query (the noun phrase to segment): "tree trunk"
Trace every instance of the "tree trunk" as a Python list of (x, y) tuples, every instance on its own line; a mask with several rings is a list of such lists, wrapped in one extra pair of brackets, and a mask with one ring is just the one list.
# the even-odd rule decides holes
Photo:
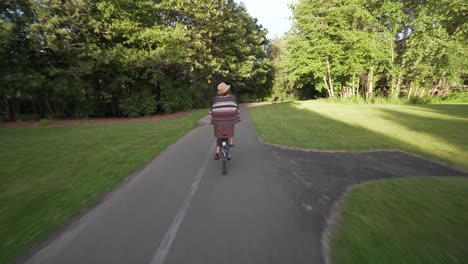
[(36, 113), (39, 117), (40, 118), (44, 118), (45, 116), (45, 112), (42, 105), (40, 96), (33, 96), (33, 100), (35, 107)]
[(19, 114), (20, 106), (19, 98), (14, 97), (9, 100), (7, 98), (3, 97), (0, 101), (0, 110), (5, 120), (12, 121), (17, 120)]
[(425, 88), (421, 89), (420, 96), (420, 97), (424, 97), (426, 93), (426, 89)]
[(395, 98), (399, 98), (400, 93), (401, 89), (400, 91), (401, 80), (401, 76), (399, 75), (397, 79), (396, 85)]
[(112, 112), (113, 117), (117, 117), (118, 113), (118, 98), (113, 94), (111, 98), (111, 102)]
[(391, 82), (390, 89), (391, 87), (390, 96), (393, 97), (395, 96), (396, 88), (396, 82), (394, 76), (394, 42), (391, 42), (391, 72)]
[(6, 98), (2, 97), (0, 99), (0, 111), (4, 117), (5, 120), (10, 120), (10, 113), (9, 109), (8, 100)]
[(437, 85), (433, 86), (429, 94), (431, 96), (435, 96), (437, 92), (440, 92), (438, 91), (442, 90), (442, 78), (439, 78)]
[(358, 76), (357, 80), (356, 91), (356, 95), (359, 95), (360, 93), (360, 77)]
[(155, 90), (156, 90), (155, 92), (157, 105), (156, 110), (158, 112), (162, 112), (161, 101), (161, 91), (160, 82), (158, 81), (156, 81), (155, 86)]
[(366, 94), (366, 98), (370, 98), (372, 96), (373, 92), (373, 67), (371, 67), (370, 70), (368, 77), (368, 88)]
[(409, 86), (409, 88), (407, 96), (407, 100), (409, 101), (411, 97), (412, 88), (412, 84), (407, 85)]
[(51, 106), (51, 104), (48, 98), (46, 100), (46, 104), (50, 114), (54, 113), (55, 112)]
[(327, 57), (327, 66), (328, 74), (329, 84), (329, 88), (331, 96), (332, 97), (334, 97), (333, 85), (331, 76), (331, 72), (329, 60)]
[(329, 88), (326, 78), (325, 74), (322, 75), (325, 86), (327, 90), (328, 94), (331, 99), (332, 95)]
[(19, 98), (16, 98), (15, 103), (16, 101), (15, 109), (14, 120), (17, 120), (19, 116), (20, 112), (20, 102)]

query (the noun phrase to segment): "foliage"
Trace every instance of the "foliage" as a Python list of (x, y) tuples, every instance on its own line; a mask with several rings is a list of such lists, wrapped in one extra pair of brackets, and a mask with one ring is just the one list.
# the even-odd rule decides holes
[(77, 109), (78, 111), (77, 115), (82, 118), (88, 118), (96, 115), (96, 106), (93, 100), (83, 100), (79, 105)]
[(453, 92), (448, 95), (449, 96), (443, 97), (442, 97), (441, 101), (445, 103), (468, 103), (468, 92), (464, 91), (460, 92)]
[(272, 64), (275, 70), (274, 74), (274, 78), (273, 91), (272, 96), (278, 96), (284, 98), (292, 98), (296, 99), (297, 94), (294, 94), (295, 90), (291, 86), (291, 82), (288, 81), (286, 70), (284, 63), (287, 57), (287, 52), (285, 48), (285, 40), (282, 38), (274, 38), (269, 44), (267, 52), (268, 58)]
[(155, 96), (147, 92), (142, 92), (138, 93), (135, 93), (123, 100), (120, 106), (125, 116), (132, 117), (137, 117), (150, 115), (156, 111), (156, 103)]
[(21, 112), (20, 103), (26, 100), (41, 118), (48, 112), (56, 116), (120, 115), (124, 112), (121, 107), (128, 97), (143, 90), (149, 90), (158, 104), (157, 112), (169, 112), (200, 106), (205, 107), (212, 99), (214, 89), (221, 80), (230, 83), (236, 92), (260, 98), (270, 93), (273, 70), (265, 57), (266, 31), (247, 12), (244, 6), (231, 0), (225, 1), (200, 0), (195, 6), (190, 0), (148, 1), (105, 0), (101, 1), (81, 0), (72, 1), (22, 0), (1, 2), (0, 7), (0, 68), (2, 75), (0, 82), (0, 110), (6, 119), (15, 119)]
[[(277, 70), (275, 87), (279, 85), (279, 90), (289, 90), (298, 95), (303, 89), (325, 90), (328, 97), (349, 97), (362, 96), (369, 99), (378, 94), (388, 97), (397, 97), (404, 95), (409, 101), (413, 97), (433, 96), (437, 92), (447, 93), (452, 86), (461, 86), (467, 75), (467, 48), (465, 44), (468, 39), (466, 24), (467, 7), (462, 0), (451, 1), (419, 0), (386, 0), (382, 1), (368, 0), (323, 1), (319, 0), (300, 0), (292, 4), (293, 27), (281, 42), (285, 43), (279, 65)], [(305, 93), (310, 98), (324, 95), (315, 93)], [(276, 63), (278, 60), (276, 56), (272, 61)]]
[(374, 96), (370, 98), (366, 98), (362, 96), (358, 95), (351, 97), (341, 97), (323, 98), (316, 100), (318, 101), (339, 103), (350, 104), (433, 104), (446, 103), (450, 104), (459, 103), (468, 103), (468, 92), (464, 91), (453, 91), (444, 97), (443, 95), (437, 96), (428, 96), (430, 95), (416, 97), (406, 98), (389, 97), (381, 96)]
[(467, 104), (468, 102), (468, 92), (461, 91), (461, 92), (454, 91), (445, 96), (432, 96), (414, 97), (410, 98), (409, 103), (416, 104)]
[(185, 88), (182, 83), (174, 83), (173, 86), (163, 86), (162, 91), (161, 101), (160, 101), (163, 112), (168, 113), (172, 113), (178, 111), (191, 109), (195, 103), (195, 97), (193, 97), (194, 91), (191, 91), (190, 87), (185, 86)]
[(50, 124), (50, 120), (48, 119), (44, 119), (46, 118), (42, 119), (41, 119), (39, 123), (40, 126), (48, 126)]

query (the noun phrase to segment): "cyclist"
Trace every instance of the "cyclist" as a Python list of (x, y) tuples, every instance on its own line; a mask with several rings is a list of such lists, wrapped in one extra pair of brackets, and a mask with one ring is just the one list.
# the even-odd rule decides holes
[[(234, 95), (230, 94), (230, 86), (222, 82), (217, 86), (218, 94), (214, 99), (214, 103), (209, 114), (212, 115), (211, 124), (215, 125), (219, 124), (234, 123), (240, 122), (239, 112), (238, 110), (239, 108), (236, 102), (236, 99)], [(222, 143), (222, 139), (217, 137), (217, 144), (216, 149), (215, 160), (219, 160), (220, 154), (220, 147)], [(230, 137), (230, 146), (233, 147), (234, 145), (233, 137)]]

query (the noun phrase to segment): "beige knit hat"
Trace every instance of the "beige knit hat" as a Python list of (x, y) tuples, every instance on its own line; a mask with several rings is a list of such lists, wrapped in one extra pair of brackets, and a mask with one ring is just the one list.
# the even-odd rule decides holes
[(223, 82), (222, 82), (218, 85), (217, 90), (218, 88), (218, 94), (223, 94), (227, 92), (228, 90), (229, 92), (230, 86), (231, 85), (228, 85)]

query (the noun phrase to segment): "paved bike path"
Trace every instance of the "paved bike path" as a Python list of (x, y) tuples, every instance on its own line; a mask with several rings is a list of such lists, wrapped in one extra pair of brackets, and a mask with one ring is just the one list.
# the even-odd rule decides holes
[[(212, 127), (207, 125), (196, 128), (170, 147), (106, 199), (103, 203), (72, 224), (69, 228), (50, 243), (33, 255), (26, 263), (88, 263), (133, 263), (137, 264), (188, 263), (323, 263), (320, 237), (331, 205), (346, 187), (359, 181), (361, 174), (368, 175), (362, 179), (411, 175), (457, 175), (461, 172), (405, 154), (397, 154), (398, 158), (388, 160), (385, 155), (357, 154), (310, 153), (282, 149), (262, 144), (257, 137), (248, 116), (247, 109), (242, 109), (241, 117), (243, 121), (236, 126), (236, 147), (231, 149), (233, 158), (230, 163), (228, 175), (222, 176), (221, 163), (213, 160), (214, 142)], [(401, 155), (407, 162), (401, 163)], [(326, 197), (327, 191), (333, 194)]]
[(245, 110), (241, 115), (243, 121), (236, 128), (236, 147), (231, 149), (233, 158), (226, 176), (221, 175), (221, 162), (213, 160), (214, 152), (214, 141), (212, 127), (208, 125), (196, 128), (165, 151), (123, 186), (110, 195), (103, 203), (75, 222), (62, 234), (30, 258), (26, 263), (140, 263), (145, 264), (152, 263), (163, 239), (171, 226), (197, 174), (203, 169), (204, 173), (164, 262), (162, 263), (304, 263), (312, 257), (316, 258), (320, 250), (309, 250), (319, 246), (310, 243), (312, 237), (294, 223), (294, 205), (287, 198), (281, 186), (272, 181), (272, 175), (277, 172), (270, 154), (266, 147), (260, 143)]

